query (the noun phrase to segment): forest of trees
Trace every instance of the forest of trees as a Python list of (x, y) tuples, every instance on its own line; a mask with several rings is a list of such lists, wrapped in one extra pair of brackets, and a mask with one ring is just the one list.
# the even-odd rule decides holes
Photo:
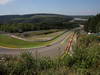
[(89, 32), (96, 33), (100, 32), (100, 14), (95, 15), (97, 16), (90, 17), (85, 26), (85, 31)]
[(35, 24), (29, 23), (24, 23), (10, 24), (0, 25), (0, 31), (9, 32), (13, 32), (11, 33), (16, 32), (21, 32), (30, 31), (41, 30), (54, 29), (66, 29), (64, 28), (70, 29), (78, 26), (78, 24), (72, 23), (66, 23), (68, 22), (62, 23), (47, 23), (43, 22), (45, 23), (39, 23)]
[(69, 29), (75, 27), (79, 26), (78, 25), (77, 23), (68, 22), (73, 19), (72, 17), (63, 15), (51, 14), (35, 14), (33, 15), (21, 15), (23, 16), (18, 15), (14, 15), (0, 16), (0, 31), (9, 32), (19, 32), (30, 31), (39, 30), (54, 29), (60, 29), (64, 28), (62, 29), (66, 28)]

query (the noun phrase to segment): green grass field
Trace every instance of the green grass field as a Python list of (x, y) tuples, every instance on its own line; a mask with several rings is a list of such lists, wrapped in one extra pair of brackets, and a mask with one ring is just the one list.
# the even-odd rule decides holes
[(2, 46), (12, 48), (31, 48), (36, 46), (40, 46), (46, 44), (43, 42), (31, 42), (18, 39), (11, 37), (7, 35), (2, 35), (4, 34), (0, 35), (0, 46)]
[(44, 34), (32, 36), (24, 37), (25, 39), (33, 41), (40, 41), (38, 40), (43, 41), (45, 41), (50, 40), (62, 33), (65, 31), (63, 30), (61, 31), (59, 31), (47, 34)]
[(51, 39), (53, 40), (42, 42), (44, 41), (38, 42), (34, 42), (21, 40), (16, 38), (10, 37), (9, 35), (1, 34), (0, 35), (0, 46), (11, 48), (32, 48), (36, 47), (45, 46), (50, 44), (54, 42), (60, 38), (57, 37), (59, 37), (65, 33), (64, 31), (63, 33), (59, 34), (59, 35), (54, 37), (54, 39)]

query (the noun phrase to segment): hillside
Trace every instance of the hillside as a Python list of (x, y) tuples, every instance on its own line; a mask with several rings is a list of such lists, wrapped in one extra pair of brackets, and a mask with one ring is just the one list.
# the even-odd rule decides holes
[(52, 14), (28, 14), (26, 15), (10, 15), (0, 16), (0, 29), (1, 31), (10, 32), (19, 32), (30, 31), (39, 30), (54, 29), (58, 29), (67, 28), (69, 29), (77, 26), (79, 26), (74, 24), (76, 23), (70, 23), (69, 21), (73, 19), (73, 17), (64, 15)]
[(56, 19), (56, 23), (58, 21), (59, 23), (59, 21), (63, 22), (64, 21), (68, 21), (74, 18), (71, 18), (73, 17), (63, 15), (53, 14), (28, 14), (26, 15), (8, 15), (0, 16), (0, 24), (4, 24), (13, 23), (35, 23), (39, 22), (37, 23), (43, 22), (47, 22), (45, 21), (51, 22), (55, 22)]

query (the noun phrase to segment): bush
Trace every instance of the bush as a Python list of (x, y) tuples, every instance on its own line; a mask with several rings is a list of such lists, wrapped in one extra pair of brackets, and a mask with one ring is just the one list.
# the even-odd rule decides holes
[[(13, 73), (17, 74), (18, 75), (34, 75), (36, 73), (36, 69), (37, 65), (36, 66), (36, 61), (33, 57), (31, 53), (27, 52), (29, 53), (24, 53), (19, 56), (19, 61), (18, 59), (17, 63), (15, 63), (14, 69)], [(14, 74), (12, 74), (12, 75), (13, 75)]]
[[(75, 72), (75, 73), (79, 73), (78, 74), (79, 75), (81, 74), (82, 75), (95, 75), (93, 74), (98, 75), (100, 74), (99, 69), (100, 71), (100, 59), (99, 61), (100, 57), (100, 47), (99, 43), (100, 43), (98, 39), (99, 38), (95, 38), (97, 37), (93, 35), (84, 35), (86, 36), (81, 36), (78, 40), (76, 47), (74, 49), (72, 54), (71, 55), (69, 54), (65, 55), (62, 60), (63, 66), (69, 67), (70, 68), (76, 71)], [(78, 75), (76, 74), (74, 74), (76, 75)]]
[(40, 69), (43, 70), (44, 70), (54, 67), (54, 63), (52, 59), (51, 61), (51, 59), (47, 57), (44, 57), (38, 61), (40, 61)]

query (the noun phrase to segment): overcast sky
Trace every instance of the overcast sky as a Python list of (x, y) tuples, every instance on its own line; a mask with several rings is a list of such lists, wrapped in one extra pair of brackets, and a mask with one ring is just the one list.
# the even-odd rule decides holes
[(27, 14), (42, 13), (54, 13), (58, 14), (73, 15), (96, 15), (94, 14), (100, 13), (100, 0), (0, 0), (0, 15), (16, 14)]

